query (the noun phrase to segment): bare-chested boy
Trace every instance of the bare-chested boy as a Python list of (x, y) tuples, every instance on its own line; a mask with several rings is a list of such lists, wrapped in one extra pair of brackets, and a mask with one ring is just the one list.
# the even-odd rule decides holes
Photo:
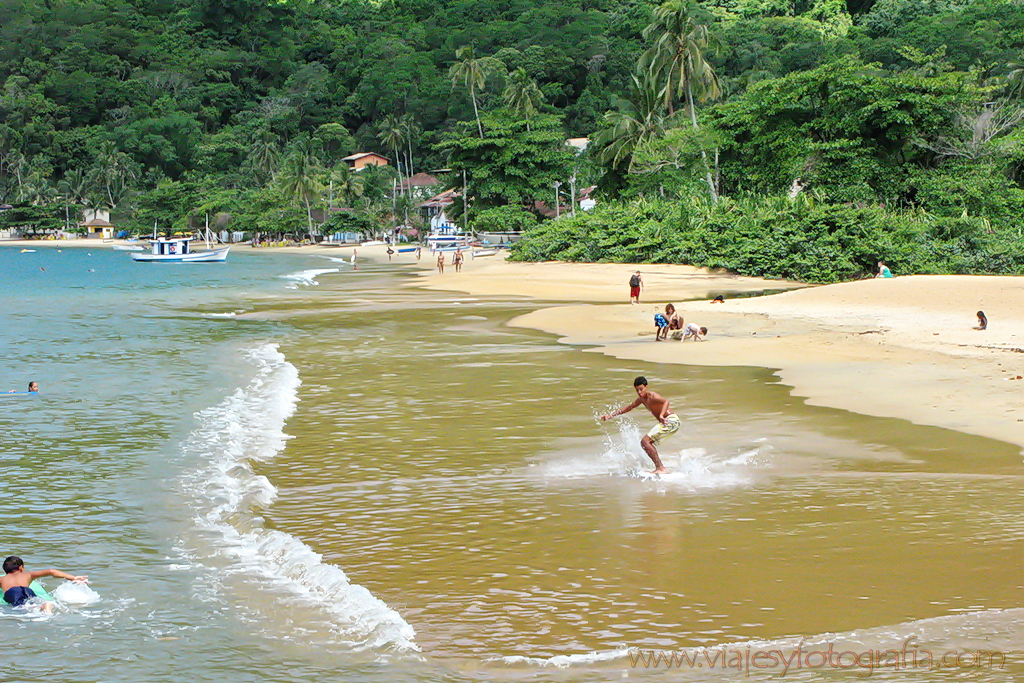
[(607, 420), (630, 411), (643, 404), (659, 422), (641, 440), (640, 445), (652, 460), (655, 466), (653, 473), (658, 474), (667, 472), (659, 457), (655, 444), (678, 431), (680, 424), (679, 417), (669, 410), (669, 401), (658, 394), (648, 389), (648, 383), (645, 377), (639, 375), (634, 382), (634, 387), (637, 393), (637, 399), (630, 404), (611, 413), (601, 416), (601, 420)]
[[(34, 579), (49, 576), (65, 579), (78, 583), (88, 583), (87, 576), (75, 576), (59, 570), (51, 569), (32, 571), (25, 569), (24, 564), (20, 557), (10, 556), (3, 561), (4, 576), (0, 577), (0, 591), (3, 595), (4, 601), (13, 606), (20, 606), (30, 599), (37, 597), (34, 591), (29, 587)], [(44, 603), (43, 610), (49, 612), (52, 607), (51, 603)]]

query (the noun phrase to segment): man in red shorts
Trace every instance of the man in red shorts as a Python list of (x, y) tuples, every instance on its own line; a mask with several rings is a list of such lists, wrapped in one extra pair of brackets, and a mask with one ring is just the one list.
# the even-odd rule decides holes
[(643, 285), (639, 269), (630, 279), (629, 283), (630, 287), (630, 299), (631, 303), (639, 304), (639, 298)]

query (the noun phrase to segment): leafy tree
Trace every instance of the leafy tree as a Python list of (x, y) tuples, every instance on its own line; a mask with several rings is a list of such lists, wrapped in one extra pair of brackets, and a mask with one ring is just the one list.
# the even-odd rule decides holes
[(456, 176), (466, 171), (471, 199), (478, 210), (509, 204), (529, 206), (537, 199), (548, 196), (553, 182), (566, 180), (570, 173), (572, 154), (567, 148), (558, 117), (551, 115), (538, 115), (530, 131), (526, 131), (526, 121), (504, 108), (482, 115), (484, 135), (480, 137), (473, 136), (471, 124), (462, 123), (456, 131), (445, 136), (438, 148), (449, 154), (449, 163)]

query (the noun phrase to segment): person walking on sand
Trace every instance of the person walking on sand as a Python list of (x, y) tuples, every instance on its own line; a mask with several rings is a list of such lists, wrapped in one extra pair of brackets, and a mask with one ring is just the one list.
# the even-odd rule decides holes
[(670, 411), (669, 401), (660, 395), (648, 389), (648, 380), (642, 376), (638, 376), (634, 381), (634, 388), (637, 394), (637, 399), (631, 403), (608, 414), (602, 415), (600, 419), (604, 421), (628, 412), (642, 404), (648, 409), (658, 422), (640, 441), (640, 445), (656, 466), (652, 473), (657, 474), (667, 473), (667, 469), (663, 465), (656, 448), (657, 443), (678, 431), (680, 424), (679, 417)]
[(421, 259), (422, 245), (418, 245), (416, 249), (416, 256), (418, 262)]
[[(50, 576), (67, 580), (77, 583), (88, 583), (88, 576), (75, 576), (56, 569), (52, 569), (32, 571), (25, 569), (23, 560), (16, 556), (8, 556), (3, 563), (4, 576), (0, 577), (0, 591), (3, 595), (4, 601), (15, 607), (23, 605), (29, 600), (37, 597), (35, 592), (29, 587), (32, 582), (38, 578)], [(52, 611), (52, 603), (46, 601), (43, 605), (43, 610), (47, 612)]]
[(453, 257), (453, 263), (455, 267), (456, 272), (461, 272), (461, 266), (462, 268), (464, 258), (461, 247), (458, 247)]
[(643, 287), (642, 277), (641, 277), (639, 269), (629, 280), (630, 292), (630, 299), (631, 303), (639, 304), (639, 297)]
[(437, 260), (437, 266), (439, 274), (443, 274), (444, 270), (445, 261), (444, 252), (439, 252)]

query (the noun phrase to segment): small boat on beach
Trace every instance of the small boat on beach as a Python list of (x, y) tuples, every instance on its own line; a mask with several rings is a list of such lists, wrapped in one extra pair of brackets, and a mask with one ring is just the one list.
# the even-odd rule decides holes
[(490, 256), (497, 254), (498, 249), (482, 249), (471, 252), (473, 257), (474, 258)]
[(206, 251), (192, 252), (190, 246), (191, 238), (160, 238), (150, 241), (151, 249), (150, 253), (134, 252), (130, 254), (131, 258), (138, 262), (196, 263), (201, 262), (225, 262), (230, 246)]
[(142, 251), (145, 249), (141, 246), (137, 245), (113, 245), (112, 249), (119, 251)]

